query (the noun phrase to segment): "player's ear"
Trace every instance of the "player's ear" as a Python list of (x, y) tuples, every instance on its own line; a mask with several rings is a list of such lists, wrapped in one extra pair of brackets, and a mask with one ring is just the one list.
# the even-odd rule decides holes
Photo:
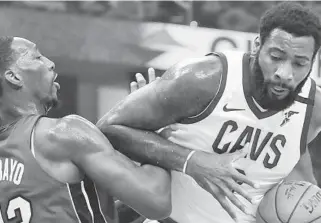
[(251, 54), (254, 55), (259, 52), (259, 51), (261, 44), (260, 36), (257, 36), (254, 40), (252, 47)]
[(5, 79), (8, 84), (15, 89), (20, 89), (23, 85), (23, 81), (22, 77), (18, 73), (11, 70), (7, 70), (6, 72), (5, 70), (4, 77)]

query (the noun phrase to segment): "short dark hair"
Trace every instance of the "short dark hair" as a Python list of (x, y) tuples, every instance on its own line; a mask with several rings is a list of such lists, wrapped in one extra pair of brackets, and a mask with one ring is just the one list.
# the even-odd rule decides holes
[(8, 69), (15, 61), (14, 51), (11, 46), (12, 46), (12, 44), (14, 37), (10, 36), (0, 36), (0, 73), (1, 71), (0, 78), (0, 95), (1, 97), (3, 93), (2, 84), (2, 73)]
[(315, 48), (314, 52), (313, 57), (314, 58), (320, 47), (321, 35), (321, 28), (320, 21), (317, 15), (310, 9), (301, 5), (301, 4), (289, 1), (280, 3), (270, 9), (261, 17), (259, 31), (262, 46), (266, 40), (269, 36), (272, 30), (279, 28), (298, 37), (303, 36), (312, 36), (315, 41)]

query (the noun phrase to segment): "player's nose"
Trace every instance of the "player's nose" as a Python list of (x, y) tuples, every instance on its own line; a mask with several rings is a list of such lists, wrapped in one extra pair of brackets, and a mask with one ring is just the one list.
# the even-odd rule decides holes
[(283, 63), (285, 64), (281, 64), (277, 69), (274, 75), (274, 76), (276, 80), (277, 81), (287, 85), (291, 83), (293, 80), (293, 72), (292, 65), (288, 63)]
[(55, 68), (55, 63), (49, 59), (45, 57), (44, 56), (45, 63), (50, 71), (53, 71)]
[(49, 65), (49, 69), (53, 71), (54, 69), (55, 71), (55, 63), (53, 61), (49, 60), (50, 61)]

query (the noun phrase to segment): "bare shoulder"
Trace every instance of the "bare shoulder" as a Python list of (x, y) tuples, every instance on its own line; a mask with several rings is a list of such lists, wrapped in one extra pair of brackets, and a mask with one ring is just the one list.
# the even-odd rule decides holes
[(315, 101), (315, 105), (321, 107), (321, 87), (317, 86), (316, 88)]
[(320, 124), (321, 124), (321, 112), (320, 114), (321, 106), (321, 88), (317, 86), (316, 89), (315, 99), (314, 103), (313, 114), (312, 119), (313, 117), (313, 121), (315, 121)]
[(308, 141), (312, 141), (318, 134), (321, 130), (321, 92), (321, 88), (317, 86), (316, 89), (314, 104), (311, 120), (310, 124), (309, 135), (310, 140)]
[(315, 99), (316, 101), (320, 101), (321, 99), (321, 87), (317, 86), (316, 85), (316, 90)]
[(93, 143), (98, 143), (94, 141), (104, 140), (108, 141), (103, 135), (97, 128), (94, 124), (82, 117), (77, 115), (69, 115), (62, 118), (57, 119), (49, 118), (41, 118), (37, 126), (36, 131), (37, 136), (38, 144), (41, 144), (41, 148), (46, 148), (45, 154), (55, 156), (51, 158), (64, 159), (69, 159), (73, 154), (82, 149), (89, 149), (88, 147)]
[[(199, 114), (208, 104), (216, 94), (220, 86), (221, 77), (224, 71), (223, 62), (220, 57), (214, 55), (197, 58), (189, 59), (178, 63), (165, 72), (162, 77), (158, 82), (155, 82), (156, 87), (154, 88), (158, 96), (166, 99), (167, 104), (169, 97), (176, 106), (175, 110), (181, 108), (186, 117)], [(190, 106), (192, 102), (194, 106)]]
[(41, 118), (37, 126), (36, 130), (37, 134), (42, 140), (46, 141), (50, 141), (54, 143), (60, 142), (64, 141), (64, 142), (68, 141), (73, 138), (72, 136), (79, 135), (77, 136), (82, 136), (84, 132), (85, 128), (90, 128), (92, 127), (89, 121), (77, 115), (69, 115), (62, 118), (57, 119), (55, 118)]
[(220, 57), (216, 55), (210, 55), (206, 56), (184, 60), (176, 64), (169, 69), (163, 74), (162, 79), (167, 80), (173, 80), (181, 78), (190, 79), (195, 83), (195, 81), (204, 82), (211, 80), (215, 80), (219, 79), (222, 73), (223, 69), (223, 63)]
[(215, 96), (220, 86), (221, 78), (224, 68), (220, 57), (213, 55), (181, 61), (170, 68), (158, 79), (129, 95), (101, 118), (97, 124), (102, 131), (109, 125), (123, 125), (141, 129), (156, 130), (183, 119), (200, 114), (205, 109)]
[(94, 129), (92, 124), (82, 117), (75, 115), (71, 115), (59, 119), (43, 117), (40, 119), (35, 128), (33, 144), (34, 145), (35, 157), (42, 169), (53, 178), (64, 183), (72, 183), (79, 182), (83, 177), (83, 173), (73, 161), (75, 154), (79, 154), (81, 149), (91, 147), (85, 145), (87, 139), (91, 134), (88, 129)]

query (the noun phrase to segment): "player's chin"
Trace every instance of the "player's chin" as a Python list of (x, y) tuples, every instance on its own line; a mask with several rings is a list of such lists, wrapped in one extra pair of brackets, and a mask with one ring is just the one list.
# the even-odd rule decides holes
[(289, 94), (287, 93), (288, 94), (278, 95), (274, 97), (278, 100), (283, 100), (287, 98)]
[(52, 92), (50, 96), (47, 99), (47, 105), (51, 107), (51, 108), (55, 108), (59, 107), (60, 103), (60, 100), (58, 99), (57, 92)]
[(279, 101), (282, 100), (286, 99), (289, 95), (290, 92), (289, 91), (277, 92), (273, 91), (270, 87), (269, 91), (269, 95), (271, 100)]
[(58, 99), (57, 95), (55, 98), (53, 98), (51, 102), (52, 108), (55, 108), (60, 107), (61, 103), (62, 102)]

